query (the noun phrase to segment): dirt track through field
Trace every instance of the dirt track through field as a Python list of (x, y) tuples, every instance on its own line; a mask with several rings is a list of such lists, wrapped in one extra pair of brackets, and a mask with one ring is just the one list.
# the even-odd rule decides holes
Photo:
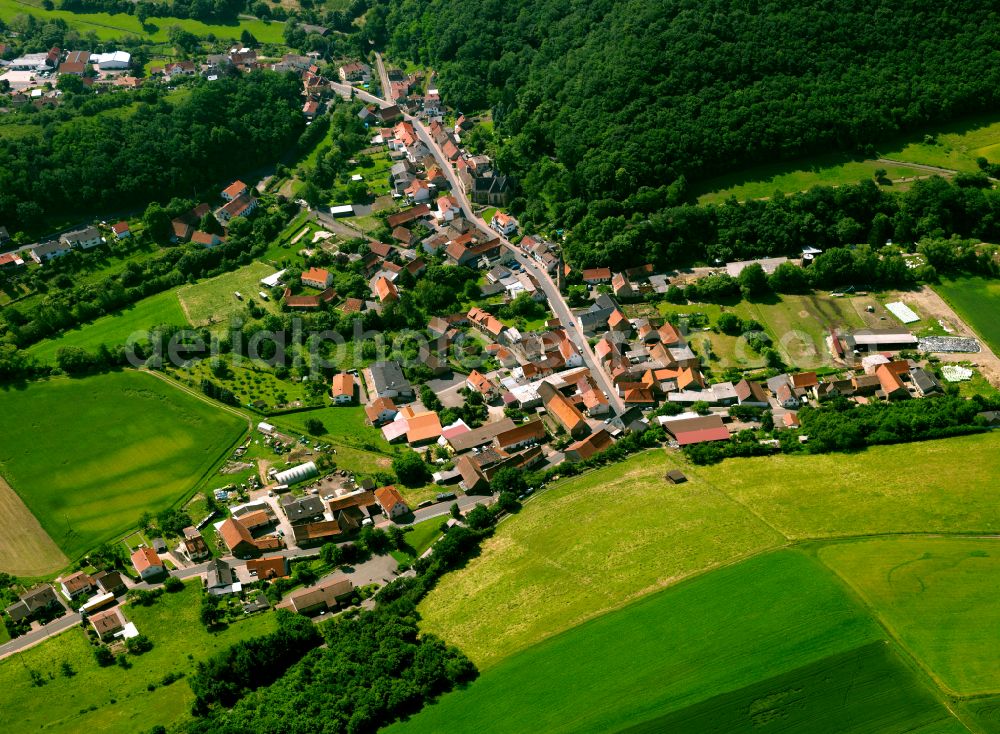
[(37, 520), (24, 503), (4, 479), (0, 476), (0, 571), (20, 576), (38, 576), (52, 573), (67, 565), (70, 561), (43, 529)]

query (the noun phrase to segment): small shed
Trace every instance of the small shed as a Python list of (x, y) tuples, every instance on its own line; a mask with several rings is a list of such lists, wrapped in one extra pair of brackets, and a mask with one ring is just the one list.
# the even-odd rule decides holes
[(687, 480), (686, 476), (679, 470), (675, 469), (667, 472), (665, 476), (666, 480), (673, 484), (678, 484), (686, 482)]
[(153, 549), (156, 553), (162, 553), (167, 551), (167, 545), (162, 537), (152, 539), (151, 541)]

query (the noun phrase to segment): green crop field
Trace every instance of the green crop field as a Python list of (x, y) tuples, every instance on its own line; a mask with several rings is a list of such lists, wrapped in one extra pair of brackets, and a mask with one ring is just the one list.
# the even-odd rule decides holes
[(788, 194), (807, 190), (815, 186), (838, 186), (857, 183), (863, 180), (873, 180), (876, 169), (885, 169), (887, 178), (891, 181), (929, 175), (926, 171), (902, 165), (880, 163), (873, 160), (853, 160), (845, 155), (834, 154), (815, 157), (807, 162), (797, 161), (764, 165), (722, 176), (699, 185), (698, 190), (706, 192), (700, 195), (698, 200), (700, 204), (721, 204), (733, 197), (740, 201), (769, 198), (777, 192)]
[(818, 538), (883, 533), (956, 532), (1000, 532), (1000, 507), (996, 494), (997, 478), (1000, 474), (1000, 433), (994, 433), (872, 448), (858, 454), (784, 455), (729, 461), (691, 471), (766, 520), (790, 538)]
[[(464, 570), (446, 576), (420, 606), (424, 628), (459, 646), (481, 667), (491, 667), (510, 654), (685, 577), (790, 540), (883, 533), (1000, 532), (1000, 508), (995, 495), (996, 477), (1000, 475), (1000, 434), (993, 433), (942, 440), (874, 448), (852, 455), (780, 456), (733, 460), (706, 467), (683, 466), (690, 482), (675, 487), (664, 482), (663, 473), (677, 461), (664, 451), (647, 452), (619, 464), (557, 484), (528, 503), (520, 516), (502, 525)], [(956, 481), (956, 457), (961, 457), (961, 481)]]
[(802, 732), (840, 734), (878, 732), (913, 732), (955, 734), (967, 731), (959, 721), (950, 717), (947, 710), (884, 642), (875, 642), (863, 647), (833, 656), (796, 670), (705, 701), (622, 731), (628, 734), (653, 734), (661, 732), (721, 732), (750, 734), (765, 729), (771, 732)]
[(245, 429), (244, 422), (145, 373), (119, 372), (78, 379), (54, 379), (20, 388), (6, 388), (3, 395), (4, 419), (0, 424), (0, 471), (59, 547), (72, 559), (101, 542), (112, 539), (134, 525), (143, 510), (156, 511), (172, 505), (188, 493)]
[(62, 347), (81, 347), (92, 351), (102, 344), (110, 347), (126, 343), (130, 336), (139, 332), (145, 333), (149, 328), (161, 324), (187, 326), (188, 322), (178, 302), (176, 293), (167, 291), (142, 300), (132, 306), (114, 314), (102, 317), (91, 323), (65, 333), (55, 338), (43, 340), (26, 350), (41, 362), (54, 364), (58, 349)]
[(784, 542), (784, 538), (714, 488), (695, 477), (679, 488), (665, 483), (663, 473), (677, 464), (665, 451), (646, 452), (624, 464), (614, 465), (561, 484), (533, 499), (516, 519), (501, 525), (495, 536), (485, 542), (481, 555), (460, 572), (447, 575), (421, 605), (423, 628), (458, 646), (479, 665), (489, 667), (511, 653), (695, 573)]
[(907, 537), (832, 544), (819, 551), (820, 559), (852, 585), (915, 657), (923, 662), (946, 689), (962, 696), (1000, 691), (1000, 668), (996, 665), (1000, 654), (1000, 610), (996, 598), (996, 590), (1000, 585), (1000, 538), (941, 538)]
[[(258, 281), (276, 272), (273, 268), (260, 262), (255, 262), (237, 270), (194, 284), (183, 286), (177, 290), (176, 294), (184, 311), (193, 326), (226, 323), (230, 317), (245, 313), (247, 306), (247, 301), (251, 299), (268, 310), (276, 313), (279, 307), (271, 300), (263, 301), (257, 292), (267, 289)], [(242, 301), (235, 297), (234, 292), (240, 292), (243, 297)]]
[[(848, 595), (832, 573), (804, 552), (785, 550), (766, 554), (700, 576), (591, 621), (508, 658), (488, 670), (466, 689), (449, 694), (405, 723), (387, 729), (392, 734), (427, 732), (619, 731), (647, 722), (642, 731), (738, 731), (771, 722), (775, 731), (913, 731), (920, 725), (947, 720), (947, 713), (881, 643), (884, 632)], [(591, 593), (600, 593), (603, 575), (614, 573), (614, 563), (596, 570)], [(500, 632), (512, 623), (499, 608), (492, 616), (492, 626)], [(677, 711), (670, 719), (691, 722), (684, 726), (658, 726), (658, 718)], [(807, 728), (789, 728), (780, 722), (801, 723), (809, 716)], [(847, 728), (840, 715), (849, 712), (856, 728)], [(496, 711), (496, 715), (483, 717), (483, 710)], [(871, 685), (857, 685), (860, 677)]]
[[(10, 734), (40, 731), (68, 734), (89, 731), (125, 734), (148, 730), (158, 723), (167, 726), (187, 717), (195, 696), (184, 678), (166, 686), (159, 685), (166, 673), (193, 673), (196, 663), (239, 640), (268, 633), (275, 629), (275, 615), (267, 613), (242, 620), (220, 632), (208, 633), (198, 619), (199, 583), (188, 583), (184, 591), (164, 595), (152, 607), (124, 606), (125, 616), (153, 642), (153, 649), (140, 656), (128, 656), (133, 666), (127, 670), (119, 666), (98, 667), (85, 634), (76, 627), (42, 644), (0, 662), (0, 685), (4, 692), (4, 704), (0, 709), (0, 730)], [(33, 685), (30, 670), (43, 676), (41, 688)], [(68, 677), (62, 671), (62, 662), (68, 662), (75, 674)]]
[(1000, 354), (1000, 321), (997, 317), (1000, 312), (1000, 280), (992, 280), (979, 277), (968, 277), (952, 280), (946, 280), (933, 288), (983, 340), (995, 354)]
[(194, 20), (169, 17), (163, 18), (148, 18), (145, 29), (135, 16), (126, 14), (111, 14), (100, 12), (80, 14), (64, 10), (45, 10), (40, 2), (21, 0), (0, 0), (0, 19), (9, 20), (19, 14), (33, 15), (43, 22), (56, 19), (64, 20), (70, 27), (82, 33), (94, 32), (100, 40), (115, 40), (133, 36), (159, 42), (168, 41), (170, 27), (177, 26), (203, 38), (213, 33), (217, 38), (238, 40), (244, 30), (248, 30), (262, 43), (283, 44), (283, 23), (279, 22), (255, 20), (242, 20), (231, 25), (209, 24)]

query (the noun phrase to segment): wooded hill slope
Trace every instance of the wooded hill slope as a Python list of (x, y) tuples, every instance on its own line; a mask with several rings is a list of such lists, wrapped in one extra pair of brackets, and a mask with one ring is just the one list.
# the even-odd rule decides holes
[(996, 109), (1000, 92), (1000, 54), (994, 42), (1000, 23), (995, 9), (977, 0), (947, 0), (932, 4), (916, 0), (889, 0), (876, 4), (860, 0), (761, 2), (753, 0), (590, 0), (568, 4), (560, 0), (395, 0), (369, 14), (392, 55), (416, 59), (438, 70), (445, 100), (466, 112), (492, 107), (502, 143), (498, 162), (521, 183), (523, 215), (530, 221), (572, 227), (596, 201), (634, 197), (628, 209), (646, 213), (684, 200), (684, 182), (778, 158), (792, 158), (832, 149), (862, 150), (887, 137), (972, 113)]

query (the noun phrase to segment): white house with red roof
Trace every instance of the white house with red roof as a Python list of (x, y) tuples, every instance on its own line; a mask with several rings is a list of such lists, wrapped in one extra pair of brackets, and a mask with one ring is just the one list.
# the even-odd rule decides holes
[(505, 237), (509, 236), (517, 231), (518, 223), (515, 218), (500, 211), (496, 211), (491, 222), (491, 227)]
[(248, 190), (247, 185), (240, 180), (236, 180), (221, 192), (221, 197), (227, 201), (232, 201), (246, 194)]
[(303, 272), (301, 276), (301, 281), (303, 285), (322, 290), (328, 288), (332, 283), (333, 277), (331, 273), (325, 269), (313, 267)]

